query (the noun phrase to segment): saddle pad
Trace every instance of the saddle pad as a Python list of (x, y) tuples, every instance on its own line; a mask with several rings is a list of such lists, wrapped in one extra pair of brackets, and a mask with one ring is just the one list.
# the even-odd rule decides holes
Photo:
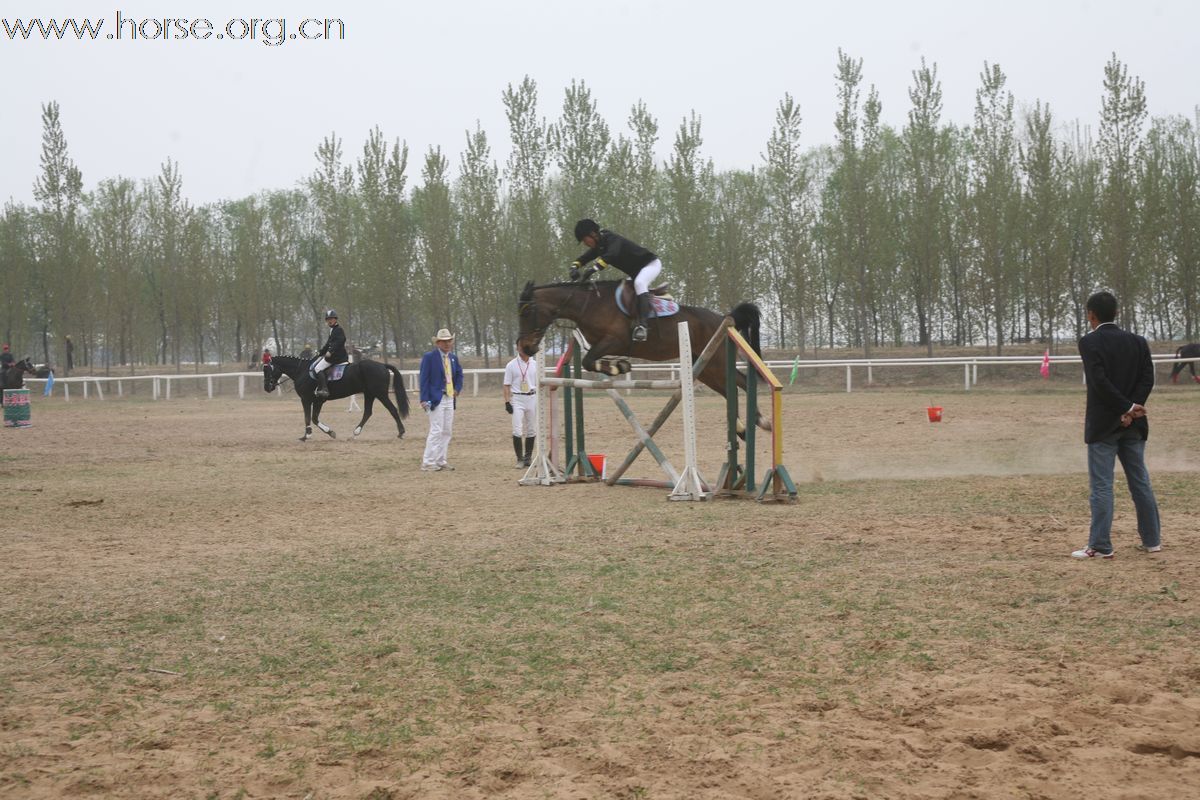
[[(344, 362), (330, 367), (326, 371), (328, 381), (336, 381), (341, 379), (346, 368), (349, 362)], [(313, 368), (321, 358), (317, 358), (312, 361), (309, 368), (310, 376), (314, 376)]]
[[(653, 295), (651, 295), (651, 317), (667, 317), (676, 314), (679, 310), (679, 304), (674, 300)], [(615, 295), (616, 302), (621, 313), (626, 316), (631, 317), (636, 315), (626, 308), (622, 300), (621, 293), (618, 291)]]

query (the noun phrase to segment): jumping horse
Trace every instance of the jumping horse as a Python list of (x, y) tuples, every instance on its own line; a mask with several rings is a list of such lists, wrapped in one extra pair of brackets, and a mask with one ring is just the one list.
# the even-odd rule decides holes
[(36, 374), (36, 370), (33, 365), (30, 356), (15, 362), (9, 367), (4, 369), (0, 375), (0, 389), (19, 389), (24, 387), (24, 378), (25, 374)]
[[(272, 392), (284, 374), (291, 379), (302, 404), (305, 418), (305, 434), (299, 439), (306, 442), (312, 435), (312, 425), (316, 426), (333, 439), (337, 435), (330, 427), (319, 421), (319, 414), (325, 401), (339, 399), (360, 393), (364, 395), (363, 416), (352, 434), (357, 437), (372, 414), (374, 401), (378, 399), (392, 415), (397, 425), (399, 438), (403, 438), (405, 429), (402, 419), (408, 416), (410, 408), (407, 394), (400, 372), (392, 365), (369, 360), (347, 364), (341, 379), (328, 381), (329, 398), (316, 397), (317, 382), (309, 373), (310, 360), (291, 356), (275, 356), (269, 363), (262, 366), (264, 377), (264, 391)], [(391, 389), (395, 392), (399, 410), (389, 397), (389, 371), (393, 377)]]
[[(1200, 384), (1200, 377), (1197, 376), (1195, 362), (1176, 362), (1173, 366), (1170, 378), (1173, 383), (1178, 383), (1179, 376), (1185, 368), (1190, 370), (1194, 381)], [(1177, 348), (1175, 355), (1176, 358), (1200, 358), (1200, 343), (1190, 343)]]
[[(559, 317), (573, 321), (591, 345), (582, 362), (584, 369), (614, 375), (630, 371), (629, 356), (652, 361), (673, 361), (679, 359), (678, 321), (688, 321), (693, 354), (701, 352), (721, 324), (723, 316), (708, 309), (680, 304), (676, 313), (666, 318), (651, 317), (646, 342), (633, 342), (631, 334), (631, 320), (621, 314), (616, 304), (616, 294), (624, 281), (563, 282), (535, 286), (531, 280), (525, 286), (518, 300), (519, 345), (527, 355), (535, 355), (549, 326)], [(744, 301), (729, 312), (737, 329), (758, 354), (759, 348), (760, 311), (754, 303)], [(726, 375), (723, 359), (713, 358), (696, 377), (719, 394), (726, 397)], [(769, 430), (770, 418), (757, 413), (757, 426)], [(745, 388), (745, 375), (739, 371), (736, 379), (739, 388)]]

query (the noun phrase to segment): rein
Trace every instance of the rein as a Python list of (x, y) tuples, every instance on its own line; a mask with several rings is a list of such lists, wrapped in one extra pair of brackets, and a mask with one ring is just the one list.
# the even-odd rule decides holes
[[(529, 332), (539, 339), (543, 337), (546, 330), (553, 322), (561, 317), (562, 310), (567, 307), (574, 298), (578, 289), (574, 289), (563, 293), (562, 298), (556, 307), (550, 313), (545, 325), (540, 327), (537, 325), (538, 317), (538, 302), (534, 299), (519, 302), (518, 313), (522, 313), (527, 307), (530, 311), (531, 327)], [(587, 293), (579, 313), (580, 318), (585, 314), (593, 296), (599, 296), (599, 289), (593, 281), (588, 287), (580, 287)]]

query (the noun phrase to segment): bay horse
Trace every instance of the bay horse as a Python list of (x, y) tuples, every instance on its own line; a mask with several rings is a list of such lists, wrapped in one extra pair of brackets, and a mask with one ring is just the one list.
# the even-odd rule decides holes
[(0, 390), (11, 389), (19, 389), (24, 387), (24, 375), (28, 373), (35, 375), (36, 371), (32, 363), (31, 358), (27, 357), (15, 362), (0, 373)]
[[(1173, 383), (1178, 383), (1179, 376), (1185, 368), (1189, 369), (1195, 382), (1200, 383), (1200, 377), (1197, 376), (1195, 362), (1176, 362), (1173, 366), (1170, 378)], [(1176, 358), (1200, 358), (1200, 343), (1190, 343), (1177, 348), (1175, 355)]]
[[(311, 360), (290, 356), (274, 356), (270, 362), (262, 366), (264, 377), (264, 390), (269, 393), (275, 389), (284, 374), (291, 379), (302, 404), (305, 418), (305, 433), (299, 440), (306, 441), (311, 437), (313, 424), (332, 438), (336, 438), (336, 434), (330, 427), (319, 421), (319, 414), (325, 401), (339, 399), (360, 393), (364, 395), (363, 416), (352, 434), (357, 437), (372, 414), (374, 401), (378, 399), (392, 415), (397, 425), (399, 439), (404, 437), (405, 429), (402, 419), (409, 415), (410, 405), (401, 374), (397, 368), (389, 364), (367, 360), (348, 364), (341, 379), (328, 382), (329, 398), (316, 397), (317, 382), (308, 374)], [(391, 389), (395, 392), (399, 410), (389, 397), (389, 371), (393, 377)]]
[[(632, 320), (623, 316), (616, 306), (615, 295), (625, 281), (618, 281), (563, 282), (541, 285), (527, 282), (519, 298), (519, 345), (527, 355), (534, 357), (549, 326), (559, 317), (573, 321), (591, 345), (581, 361), (584, 369), (613, 375), (630, 371), (628, 359), (610, 357), (630, 356), (651, 361), (673, 361), (679, 359), (678, 321), (688, 321), (693, 355), (698, 355), (709, 342), (725, 317), (708, 309), (680, 304), (678, 312), (668, 317), (648, 319), (648, 336), (645, 342), (633, 342), (631, 334)], [(760, 354), (760, 310), (753, 302), (742, 302), (729, 312), (737, 329), (756, 352)], [(726, 397), (726, 372), (723, 358), (713, 357), (696, 378), (719, 394)], [(758, 412), (756, 424), (769, 431), (770, 419)], [(745, 375), (739, 370), (736, 379), (739, 388), (745, 388)]]

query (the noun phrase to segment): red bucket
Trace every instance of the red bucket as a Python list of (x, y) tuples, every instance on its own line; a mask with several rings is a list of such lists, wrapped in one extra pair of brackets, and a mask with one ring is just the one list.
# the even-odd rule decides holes
[(942, 421), (943, 407), (939, 406), (931, 406), (926, 408), (929, 422), (933, 423)]
[(603, 454), (589, 454), (588, 459), (597, 476), (602, 480), (606, 479), (606, 456)]

